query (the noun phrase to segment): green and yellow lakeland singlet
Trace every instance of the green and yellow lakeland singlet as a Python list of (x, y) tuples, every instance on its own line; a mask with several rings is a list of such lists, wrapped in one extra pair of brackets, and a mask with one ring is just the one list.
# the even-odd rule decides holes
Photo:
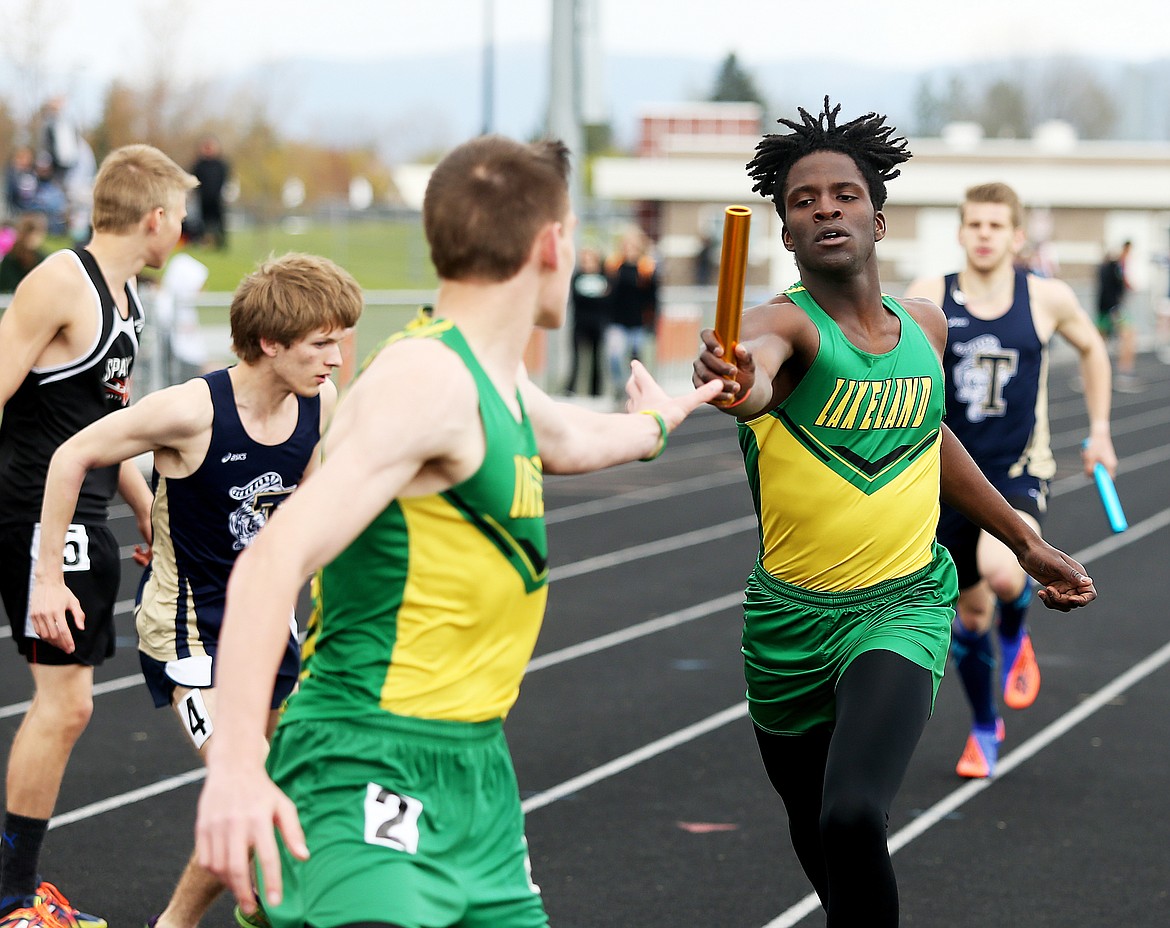
[(504, 717), (514, 702), (542, 622), (547, 594), (547, 542), (544, 515), (542, 466), (532, 428), (524, 409), (517, 421), (475, 358), (459, 330), (449, 321), (422, 319), (392, 338), (434, 338), (458, 354), (475, 379), (486, 442), (484, 462), (473, 476), (448, 490), (434, 495), (394, 500), (352, 543), (314, 578), (314, 607), (303, 652), (304, 664), (300, 689), (288, 702), (285, 719), (381, 717), (382, 713), (421, 718), (477, 722)]
[(796, 586), (819, 591), (841, 591), (863, 588), (912, 573), (929, 563), (939, 510), (941, 426), (944, 404), (941, 364), (925, 333), (896, 300), (883, 295), (883, 305), (901, 320), (901, 336), (893, 351), (875, 355), (856, 348), (799, 283), (785, 292), (816, 324), (821, 342), (814, 362), (792, 394), (773, 411), (739, 425), (739, 437), (759, 522), (762, 565), (771, 575)]

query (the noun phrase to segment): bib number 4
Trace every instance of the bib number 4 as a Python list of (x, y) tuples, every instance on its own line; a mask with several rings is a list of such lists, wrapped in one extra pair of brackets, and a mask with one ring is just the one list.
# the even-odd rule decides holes
[(213, 728), (211, 715), (207, 708), (199, 689), (193, 689), (180, 699), (176, 706), (180, 719), (184, 722), (184, 726), (196, 749), (200, 750), (212, 734)]

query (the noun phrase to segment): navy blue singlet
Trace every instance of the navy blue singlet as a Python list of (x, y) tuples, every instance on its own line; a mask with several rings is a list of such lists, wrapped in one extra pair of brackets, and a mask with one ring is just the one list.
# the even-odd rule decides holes
[(946, 276), (942, 308), (948, 319), (948, 343), (944, 354), (946, 423), (994, 484), (999, 478), (1026, 475), (1048, 480), (1054, 473), (1046, 406), (1048, 353), (1034, 326), (1026, 272), (1017, 270), (1012, 304), (1005, 314), (993, 320), (977, 319), (966, 310), (956, 274)]
[[(214, 411), (211, 441), (202, 465), (186, 478), (168, 478), (154, 472), (155, 501), (152, 512), (154, 536), (153, 561), (136, 616), (141, 651), (160, 661), (179, 661), (192, 657), (214, 657), (222, 621), (228, 577), (239, 553), (248, 546), (274, 509), (295, 489), (309, 463), (320, 436), (320, 397), (299, 398), (299, 420), (290, 438), (278, 445), (262, 445), (248, 436), (240, 419), (227, 369), (202, 376), (210, 388)], [(294, 630), (280, 673), (296, 673), (298, 653)]]

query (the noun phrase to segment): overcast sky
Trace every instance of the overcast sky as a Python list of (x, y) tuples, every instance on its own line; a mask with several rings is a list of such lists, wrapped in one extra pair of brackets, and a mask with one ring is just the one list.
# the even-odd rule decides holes
[[(983, 0), (973, 4), (942, 0), (654, 0), (599, 0), (603, 52), (721, 58), (733, 50), (747, 63), (790, 55), (830, 69), (835, 62), (902, 64), (909, 70), (1012, 53), (1074, 53), (1143, 61), (1170, 55), (1166, 0)], [(14, 43), (27, 41), (20, 24), (33, 8), (43, 25), (44, 58), (57, 81), (105, 80), (114, 74), (134, 78), (160, 52), (172, 63), (177, 81), (292, 56), (340, 57), (413, 56), (455, 49), (477, 50), (483, 44), (485, 11), (490, 5), (497, 44), (544, 42), (549, 34), (551, 0), (0, 0), (0, 52), (11, 58)]]

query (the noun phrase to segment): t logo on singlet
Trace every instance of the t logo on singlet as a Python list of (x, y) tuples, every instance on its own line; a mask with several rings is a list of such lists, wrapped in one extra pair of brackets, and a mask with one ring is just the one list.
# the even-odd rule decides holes
[(1004, 348), (995, 335), (984, 335), (969, 341), (954, 343), (953, 350), (961, 360), (954, 367), (955, 396), (958, 401), (966, 405), (966, 417), (971, 423), (980, 422), (989, 417), (1003, 417), (1008, 409), (1003, 395), (1005, 388), (1017, 372), (1019, 359), (1019, 350)]
[(234, 538), (233, 549), (239, 551), (249, 546), (277, 505), (295, 489), (296, 485), (286, 488), (280, 474), (269, 471), (242, 487), (232, 487), (228, 493), (233, 499), (241, 501), (241, 505), (230, 514), (228, 527)]

